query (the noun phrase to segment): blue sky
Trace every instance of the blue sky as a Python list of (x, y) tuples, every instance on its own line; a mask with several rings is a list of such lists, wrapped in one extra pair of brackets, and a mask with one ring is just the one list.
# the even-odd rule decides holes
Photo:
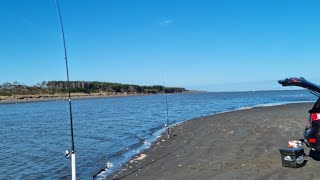
[[(168, 86), (180, 86), (192, 89), (215, 91), (230, 91), (282, 89), (275, 81), (290, 76), (301, 76), (319, 83), (320, 41), (320, 1), (310, 0), (306, 1), (296, 0), (174, 0), (97, 0), (91, 1), (77, 0), (60, 0), (68, 50), (68, 55), (71, 80), (103, 81), (145, 85), (164, 84)], [(1, 62), (0, 83), (17, 81), (30, 85), (46, 80), (66, 80), (63, 49), (57, 12), (54, 0), (2, 0), (0, 7), (0, 56)]]

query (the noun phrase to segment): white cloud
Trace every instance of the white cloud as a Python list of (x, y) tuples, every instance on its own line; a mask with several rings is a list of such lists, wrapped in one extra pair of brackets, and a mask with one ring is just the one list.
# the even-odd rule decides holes
[(174, 21), (174, 20), (166, 18), (167, 19), (162, 20), (160, 23), (161, 26), (167, 26), (171, 25)]

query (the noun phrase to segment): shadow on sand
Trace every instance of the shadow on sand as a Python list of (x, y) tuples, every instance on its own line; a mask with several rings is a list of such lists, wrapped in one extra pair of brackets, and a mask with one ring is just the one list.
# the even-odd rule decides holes
[(313, 160), (320, 161), (320, 151), (318, 151), (310, 150), (309, 153), (309, 158), (310, 156)]

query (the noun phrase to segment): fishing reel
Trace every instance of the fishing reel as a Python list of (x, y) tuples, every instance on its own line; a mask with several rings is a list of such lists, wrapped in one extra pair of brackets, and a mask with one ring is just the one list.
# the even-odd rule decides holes
[(64, 154), (67, 160), (69, 158), (71, 154), (69, 150), (66, 150)]

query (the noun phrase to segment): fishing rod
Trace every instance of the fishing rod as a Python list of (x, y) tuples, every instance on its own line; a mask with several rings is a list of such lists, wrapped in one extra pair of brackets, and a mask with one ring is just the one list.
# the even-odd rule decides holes
[[(72, 175), (72, 180), (76, 180), (76, 168), (75, 149), (74, 143), (73, 126), (72, 110), (71, 95), (70, 89), (69, 72), (67, 55), (67, 51), (65, 39), (64, 30), (63, 25), (62, 18), (59, 5), (58, 0), (55, 0), (59, 18), (61, 30), (62, 37), (64, 50), (64, 56), (66, 68), (67, 81), (68, 97), (69, 106), (70, 120), (71, 141), (72, 148), (71, 153), (71, 157)], [(70, 151), (68, 150), (66, 150), (65, 155), (67, 159), (70, 157)]]
[(167, 137), (170, 138), (169, 122), (168, 111), (168, 103), (167, 96), (165, 91), (166, 89), (165, 85), (163, 85), (163, 93), (165, 97), (165, 101), (166, 113), (166, 122), (165, 127), (167, 130)]

